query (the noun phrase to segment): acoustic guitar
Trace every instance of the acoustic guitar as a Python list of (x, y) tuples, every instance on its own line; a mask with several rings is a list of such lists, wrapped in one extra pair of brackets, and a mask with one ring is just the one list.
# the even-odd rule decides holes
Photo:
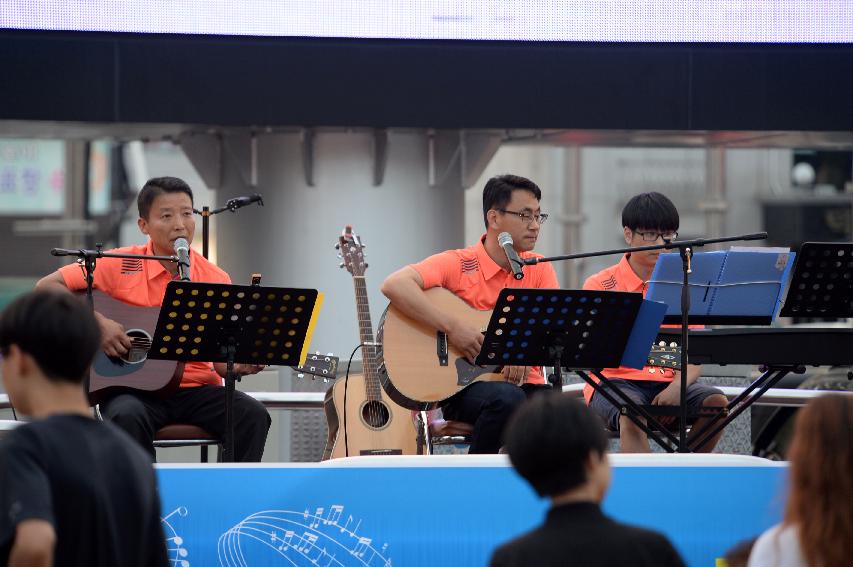
[[(505, 381), (503, 374), (497, 371), (500, 367), (493, 366), (485, 367), (475, 365), (468, 361), (462, 353), (448, 343), (447, 335), (406, 315), (392, 304), (388, 308), (381, 323), (379, 333), (384, 363), (381, 369), (381, 378), (383, 387), (392, 400), (406, 408), (414, 410), (428, 410), (437, 407), (454, 394), (478, 381)], [(492, 310), (476, 310), (448, 290), (441, 288), (432, 288), (425, 291), (426, 298), (436, 307), (445, 312), (451, 312), (471, 325), (486, 330)]]
[(360, 343), (362, 344), (363, 375), (350, 375), (347, 380), (337, 381), (328, 391), (325, 398), (324, 407), (328, 424), (328, 437), (322, 460), (349, 456), (418, 454), (418, 432), (411, 412), (396, 404), (383, 392), (379, 376), (379, 356), (374, 340), (364, 273), (367, 267), (364, 258), (362, 241), (347, 225), (337, 244), (343, 264), (353, 277), (358, 318)]
[[(174, 361), (151, 359), (147, 357), (160, 311), (160, 307), (142, 307), (130, 305), (115, 299), (99, 291), (94, 291), (93, 296), (95, 308), (101, 314), (122, 324), (131, 339), (132, 345), (127, 354), (119, 358), (109, 357), (99, 349), (91, 367), (89, 385), (89, 399), (92, 404), (100, 403), (107, 397), (123, 390), (136, 390), (166, 397), (179, 388), (184, 364)], [(329, 355), (317, 354), (308, 355), (304, 366), (292, 367), (299, 373), (328, 378), (335, 378), (339, 358)]]

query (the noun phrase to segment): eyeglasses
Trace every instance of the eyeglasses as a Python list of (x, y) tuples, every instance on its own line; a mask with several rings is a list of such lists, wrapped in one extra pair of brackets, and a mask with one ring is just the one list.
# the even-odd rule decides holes
[(528, 224), (531, 224), (534, 220), (541, 225), (545, 223), (548, 219), (549, 215), (545, 213), (535, 214), (528, 211), (517, 212), (504, 209), (497, 209), (498, 211), (509, 214), (517, 215), (521, 219)]
[(633, 231), (637, 234), (645, 241), (652, 242), (656, 241), (658, 238), (662, 238), (665, 241), (670, 241), (676, 239), (678, 234), (676, 231), (663, 232), (651, 231)]

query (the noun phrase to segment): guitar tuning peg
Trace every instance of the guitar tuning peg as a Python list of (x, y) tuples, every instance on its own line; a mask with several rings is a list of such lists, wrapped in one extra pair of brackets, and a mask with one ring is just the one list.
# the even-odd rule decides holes
[(368, 268), (369, 266), (368, 262), (367, 264), (366, 262), (364, 265), (365, 268)]
[(304, 378), (304, 374), (302, 373), (298, 373), (297, 376), (297, 378), (301, 380), (302, 379)]
[(342, 261), (339, 265), (339, 268), (343, 269), (344, 268), (344, 264)]
[(336, 250), (340, 250), (341, 246), (339, 242), (337, 244), (336, 242), (334, 247)]
[(325, 377), (323, 379), (323, 383), (328, 383), (329, 381), (329, 379)]
[(341, 253), (339, 253), (336, 255), (338, 258), (342, 258), (342, 257)]

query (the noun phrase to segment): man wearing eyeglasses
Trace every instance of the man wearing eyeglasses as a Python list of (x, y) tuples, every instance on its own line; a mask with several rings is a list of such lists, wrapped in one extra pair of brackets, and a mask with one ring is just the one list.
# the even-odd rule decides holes
[[(411, 317), (447, 334), (448, 341), (473, 361), (479, 353), (483, 342), (482, 330), (466, 322), (453, 313), (444, 311), (433, 305), (423, 291), (437, 286), (448, 289), (476, 310), (493, 309), (502, 288), (559, 288), (554, 268), (548, 263), (525, 266), (523, 280), (515, 280), (506, 254), (498, 242), (498, 235), (506, 231), (512, 238), (513, 246), (521, 258), (531, 257), (541, 226), (549, 218), (540, 209), (541, 189), (531, 180), (516, 175), (501, 175), (490, 179), (483, 189), (483, 210), (486, 232), (475, 244), (467, 248), (446, 251), (405, 267), (390, 275), (382, 285), (382, 291), (396, 307)], [(452, 397), (443, 408), (444, 417), (450, 420), (469, 424), (474, 428), (469, 453), (497, 453), (501, 446), (503, 428), (513, 412), (530, 394), (549, 388), (539, 367), (506, 366), (502, 369), (506, 382), (475, 382)], [(429, 425), (435, 435), (458, 433), (448, 428), (446, 421), (435, 421)]]
[[(629, 247), (643, 247), (676, 239), (679, 226), (679, 214), (672, 201), (660, 193), (651, 192), (638, 195), (629, 200), (622, 212), (623, 237)], [(679, 406), (681, 382), (680, 372), (672, 369), (647, 366), (641, 370), (624, 367), (603, 370), (604, 375), (639, 405)], [(646, 293), (646, 284), (650, 278), (661, 250), (645, 250), (625, 254), (619, 263), (601, 271), (586, 280), (583, 287), (589, 290), (622, 291)], [(613, 405), (587, 385), (584, 390), (584, 396), (591, 409), (599, 414), (609, 428), (620, 431), (621, 452), (650, 452), (650, 446), (645, 432)], [(721, 407), (727, 405), (727, 400), (720, 390), (697, 382), (702, 367), (690, 365), (687, 372), (687, 384), (686, 401), (689, 413), (695, 413), (699, 407)], [(710, 452), (718, 442), (721, 432), (697, 449), (703, 452)], [(692, 428), (696, 431), (701, 431), (706, 418), (698, 418)], [(661, 418), (663, 424), (673, 423), (675, 418), (670, 416)]]

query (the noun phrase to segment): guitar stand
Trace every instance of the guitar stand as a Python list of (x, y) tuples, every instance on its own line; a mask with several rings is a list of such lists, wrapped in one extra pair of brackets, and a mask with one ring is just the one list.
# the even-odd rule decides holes
[(225, 446), (222, 457), (223, 462), (234, 462), (233, 399), (236, 383), (241, 377), (234, 372), (235, 363), (259, 365), (280, 365), (291, 366), (304, 363), (312, 330), (323, 296), (313, 289), (281, 288), (178, 281), (173, 281), (168, 284), (148, 358), (185, 361), (224, 362), (227, 368), (225, 379)]

